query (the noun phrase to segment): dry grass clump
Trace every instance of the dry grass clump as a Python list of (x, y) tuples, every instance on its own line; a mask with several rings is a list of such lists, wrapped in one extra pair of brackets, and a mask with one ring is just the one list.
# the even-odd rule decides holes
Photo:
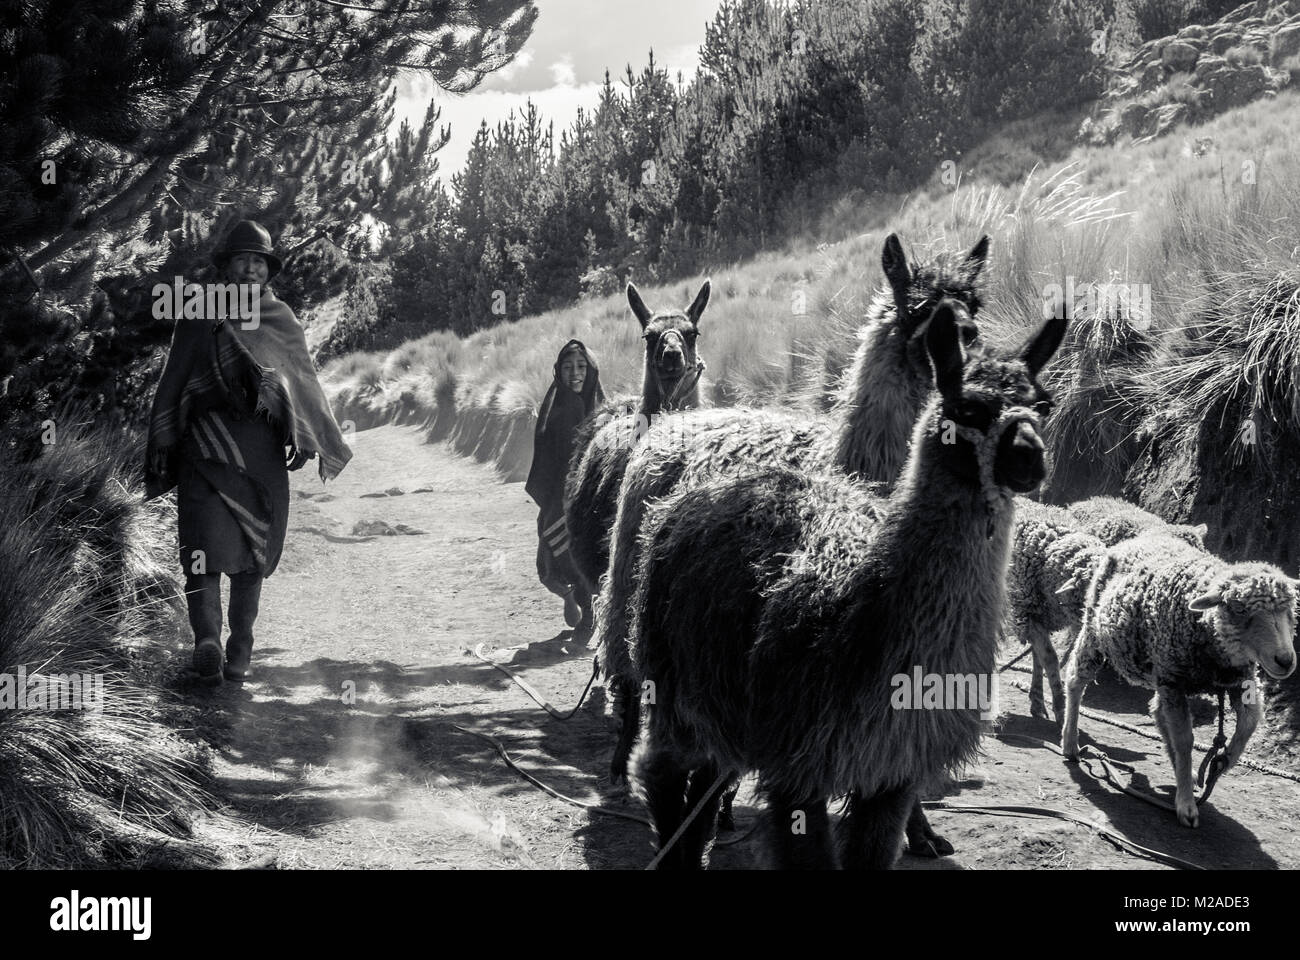
[(129, 438), (64, 425), (42, 456), (30, 464), (0, 464), (0, 644), (0, 672), (18, 682), (19, 673), (48, 682), (89, 676), (102, 682), (102, 699), (83, 684), (81, 710), (64, 699), (60, 709), (0, 709), (0, 866), (41, 868), (155, 864), (184, 865), (214, 862), (211, 850), (189, 839), (192, 817), (211, 802), (201, 785), (206, 774), (199, 755), (170, 729), (178, 710), (161, 690), (180, 620), (175, 568), (174, 526), (165, 506), (144, 505), (136, 477), (138, 452)]

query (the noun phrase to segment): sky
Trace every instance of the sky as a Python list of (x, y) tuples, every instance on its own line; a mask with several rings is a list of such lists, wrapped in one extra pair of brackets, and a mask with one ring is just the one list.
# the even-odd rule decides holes
[(462, 165), (481, 119), (493, 126), (532, 99), (545, 121), (555, 120), (557, 147), (559, 132), (571, 123), (579, 107), (594, 107), (607, 66), (616, 82), (629, 62), (637, 74), (645, 67), (650, 49), (675, 81), (679, 69), (688, 81), (698, 68), (698, 49), (703, 40), (705, 25), (712, 20), (721, 0), (539, 0), (539, 14), (531, 36), (510, 65), (492, 74), (469, 94), (449, 94), (424, 77), (404, 77), (399, 85), (395, 124), (405, 118), (418, 126), (432, 95), (442, 108), (440, 123), (451, 127), (451, 140), (438, 154), (440, 176), (447, 182)]

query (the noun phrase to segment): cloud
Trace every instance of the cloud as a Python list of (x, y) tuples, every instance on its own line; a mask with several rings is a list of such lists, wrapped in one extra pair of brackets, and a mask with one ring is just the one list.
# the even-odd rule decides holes
[(572, 58), (566, 57), (561, 60), (551, 64), (550, 69), (555, 85), (561, 87), (573, 87), (576, 82), (576, 74)]
[(508, 84), (521, 74), (526, 73), (536, 57), (532, 49), (521, 49), (507, 66), (496, 71), (492, 74), (499, 82)]

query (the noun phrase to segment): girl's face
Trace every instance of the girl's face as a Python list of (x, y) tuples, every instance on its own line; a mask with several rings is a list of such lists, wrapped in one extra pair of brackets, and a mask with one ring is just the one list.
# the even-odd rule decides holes
[(579, 352), (569, 352), (562, 361), (560, 368), (560, 376), (561, 382), (568, 386), (574, 393), (581, 393), (587, 373), (587, 361)]
[(267, 261), (262, 255), (254, 253), (237, 253), (230, 258), (227, 271), (229, 280), (236, 283), (256, 283), (262, 285), (266, 285), (269, 274), (269, 267)]

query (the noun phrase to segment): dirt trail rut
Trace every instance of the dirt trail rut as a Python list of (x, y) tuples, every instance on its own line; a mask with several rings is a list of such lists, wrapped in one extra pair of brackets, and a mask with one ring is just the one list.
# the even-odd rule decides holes
[[(566, 795), (640, 815), (641, 806), (605, 779), (614, 728), (599, 684), (573, 720), (554, 721), (504, 676), (469, 653), (480, 642), (562, 710), (572, 707), (591, 673), (591, 653), (564, 628), (561, 603), (536, 582), (535, 508), (518, 483), (502, 485), (488, 468), (423, 441), (416, 427), (380, 427), (353, 436), (355, 458), (337, 481), (323, 487), (311, 467), (294, 474), (290, 533), (280, 568), (265, 586), (250, 683), (216, 690), (202, 709), (200, 730), (219, 751), (217, 775), (235, 816), (213, 830), (243, 858), (272, 858), (280, 867), (640, 868), (653, 856), (650, 829), (635, 822), (589, 813), (538, 791), (506, 767), (488, 744), (451, 725), (498, 737), (520, 765)], [(1090, 781), (1046, 749), (989, 741), (987, 758), (948, 793), (953, 803), (1046, 805), (1109, 824), (1137, 841), (1209, 867), (1300, 867), (1300, 785), (1240, 768), (1221, 779), (1196, 831), (1179, 828), (1171, 815)], [(904, 869), (1107, 867), (1152, 865), (1120, 852), (1088, 827), (1057, 821), (936, 812), (933, 825), (958, 848), (955, 856), (936, 862), (904, 856)], [(1083, 719), (1083, 735), (1140, 772), (1136, 784), (1171, 791), (1172, 772), (1160, 743)], [(1091, 689), (1084, 704), (1154, 732), (1145, 710), (1149, 694), (1113, 683)], [(1007, 731), (1055, 740), (1053, 725), (1029, 719), (1026, 694), (1004, 681), (1001, 697)], [(715, 870), (755, 866), (763, 843), (757, 832), (712, 853)], [(748, 782), (736, 806), (742, 834), (757, 816)], [(1198, 713), (1197, 739), (1212, 739), (1212, 710)]]

